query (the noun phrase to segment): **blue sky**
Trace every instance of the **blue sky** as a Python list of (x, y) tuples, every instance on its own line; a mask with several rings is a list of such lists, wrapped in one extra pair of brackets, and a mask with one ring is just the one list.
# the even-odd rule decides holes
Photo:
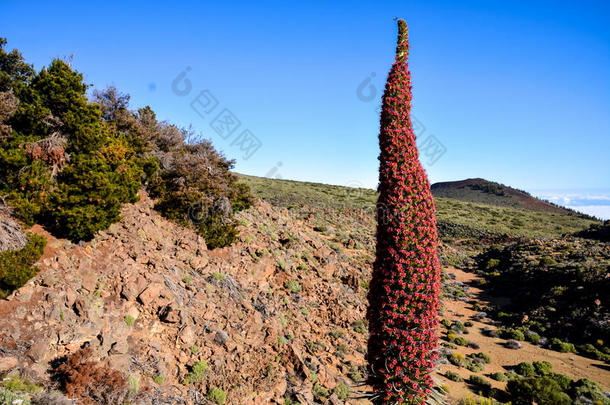
[[(425, 1), (347, 2), (338, 0), (334, 2), (155, 2), (32, 2), (2, 1), (0, 17), (0, 36), (7, 36), (9, 48), (17, 47), (39, 69), (55, 57), (73, 56), (74, 66), (85, 75), (86, 81), (99, 89), (111, 84), (132, 95), (132, 108), (150, 105), (161, 118), (185, 126), (190, 124), (236, 161), (238, 172), (336, 184), (375, 187), (377, 180), (377, 157), (378, 109), (385, 78), (393, 60), (396, 31), (394, 16), (408, 20), (411, 44), (410, 66), (413, 80), (413, 114), (421, 126), (418, 140), (426, 152), (423, 163), (433, 182), (481, 177), (531, 191), (554, 190), (550, 198), (569, 194), (610, 196), (610, 3), (603, 1)], [(217, 116), (226, 117), (228, 110), (239, 125), (232, 134), (217, 133), (211, 124)], [(244, 129), (262, 144), (250, 157), (240, 148)], [(181, 80), (173, 91), (172, 82), (188, 67), (189, 93)], [(203, 90), (208, 103), (203, 109), (200, 95)], [(199, 115), (190, 105), (197, 98), (199, 110)]]

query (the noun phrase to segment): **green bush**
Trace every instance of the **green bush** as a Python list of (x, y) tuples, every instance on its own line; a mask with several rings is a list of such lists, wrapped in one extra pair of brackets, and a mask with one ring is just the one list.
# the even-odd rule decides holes
[(188, 385), (195, 382), (202, 380), (206, 372), (209, 371), (209, 367), (206, 361), (198, 361), (192, 366), (191, 370), (185, 377), (183, 381), (183, 385)]
[(15, 404), (24, 405), (30, 405), (30, 399), (25, 396), (20, 395), (9, 390), (0, 389), (0, 405), (11, 405)]
[(501, 382), (503, 382), (508, 381), (508, 377), (504, 373), (500, 372), (496, 372), (490, 375), (490, 377), (494, 380)]
[(571, 343), (564, 342), (557, 338), (553, 338), (549, 346), (552, 350), (555, 350), (562, 353), (576, 353), (576, 349), (574, 345)]
[(512, 380), (507, 383), (507, 390), (511, 396), (511, 400), (514, 405), (529, 405), (534, 401), (541, 405), (571, 405), (572, 401), (569, 395), (564, 392), (559, 384), (552, 378), (547, 376), (538, 378), (527, 378)]
[(301, 292), (302, 288), (300, 284), (297, 280), (288, 280), (290, 281), (286, 281), (284, 286), (289, 292), (294, 293)]
[(469, 383), (480, 387), (490, 388), (491, 386), (490, 382), (486, 379), (483, 377), (476, 375), (472, 375), (471, 374), (468, 380)]
[(520, 363), (516, 366), (515, 371), (520, 375), (526, 377), (528, 377), (536, 375), (536, 371), (535, 366), (530, 363), (526, 362), (521, 362), (523, 363)]
[(216, 388), (212, 388), (207, 394), (207, 398), (211, 401), (217, 404), (221, 405), (225, 404), (226, 398), (226, 394), (222, 389)]
[(534, 332), (530, 331), (529, 330), (526, 334), (525, 332), (525, 340), (531, 343), (536, 344), (540, 341), (540, 335)]
[(573, 383), (570, 392), (571, 396), (574, 398), (584, 397), (592, 401), (596, 404), (601, 404), (606, 405), (610, 404), (610, 399), (605, 395), (603, 390), (600, 385), (586, 378), (583, 378)]
[(350, 389), (347, 385), (343, 384), (339, 384), (333, 391), (334, 394), (337, 395), (338, 399), (343, 400), (344, 400), (348, 397), (350, 393)]
[(512, 339), (516, 340), (521, 341), (525, 340), (525, 336), (523, 332), (517, 329), (511, 328), (505, 328), (507, 329), (502, 329), (500, 332), (500, 336), (505, 339)]
[(470, 355), (469, 356), (469, 357), (482, 359), (485, 363), (490, 364), (491, 362), (491, 357), (484, 353), (480, 352), (478, 353), (474, 353)]
[(469, 342), (468, 340), (460, 336), (459, 336), (454, 339), (453, 338), (453, 343), (460, 346), (468, 346)]
[(552, 370), (552, 365), (550, 362), (544, 361), (535, 361), (534, 363), (533, 361), (533, 366), (537, 375), (542, 376), (543, 376), (551, 374)]
[(4, 52), (5, 39), (0, 39), (0, 100), (2, 104), (0, 120), (0, 194), (5, 195), (19, 218), (29, 225), (38, 222), (57, 235), (76, 241), (91, 239), (94, 234), (120, 219), (121, 204), (137, 202), (140, 186), (145, 185), (152, 197), (157, 200), (156, 209), (164, 216), (195, 229), (203, 236), (209, 248), (225, 246), (235, 241), (239, 232), (233, 214), (251, 206), (253, 198), (247, 186), (238, 182), (237, 176), (230, 172), (235, 162), (226, 159), (214, 149), (209, 141), (194, 139), (189, 131), (158, 121), (149, 106), (134, 112), (127, 109), (129, 96), (120, 94), (114, 88), (94, 93), (94, 102), (89, 102), (83, 76), (61, 60), (56, 59), (38, 73), (24, 61), (19, 51)]
[(43, 255), (46, 239), (42, 236), (28, 232), (28, 240), (25, 246), (19, 251), (11, 250), (0, 252), (0, 298), (5, 298), (14, 290), (22, 286), (32, 277), (37, 274), (38, 270), (33, 264)]
[[(8, 201), (20, 218), (29, 226), (38, 220), (56, 234), (76, 240), (89, 239), (99, 230), (104, 229), (119, 219), (121, 203), (136, 201), (142, 170), (135, 158), (134, 152), (117, 132), (113, 132), (103, 121), (99, 107), (89, 102), (86, 94), (87, 86), (83, 81), (83, 76), (64, 62), (57, 59), (37, 73), (25, 63), (19, 52), (5, 53), (3, 40), (0, 44), (0, 65), (3, 78), (0, 91), (13, 90), (19, 101), (19, 106), (8, 121), (12, 131), (0, 139), (0, 191), (8, 195)], [(22, 67), (22, 74), (14, 75), (10, 73), (18, 66)]]
[(445, 377), (450, 380), (456, 382), (462, 382), (463, 380), (461, 376), (457, 373), (451, 371), (447, 371), (445, 374)]

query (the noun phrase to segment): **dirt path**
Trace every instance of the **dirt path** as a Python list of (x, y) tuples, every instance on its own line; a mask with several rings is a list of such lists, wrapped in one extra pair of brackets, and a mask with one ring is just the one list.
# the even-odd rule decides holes
[[(445, 307), (445, 318), (452, 320), (471, 321), (474, 326), (467, 328), (469, 333), (464, 335), (466, 339), (479, 345), (479, 349), (475, 350), (467, 347), (458, 347), (456, 351), (465, 355), (477, 352), (482, 352), (491, 356), (491, 363), (486, 365), (484, 371), (477, 373), (473, 373), (466, 369), (449, 364), (441, 365), (436, 373), (441, 383), (449, 386), (449, 400), (456, 404), (461, 398), (475, 395), (465, 382), (452, 382), (442, 375), (447, 371), (457, 372), (465, 381), (472, 374), (481, 375), (488, 379), (493, 387), (504, 389), (507, 384), (492, 380), (488, 375), (497, 372), (504, 372), (521, 362), (548, 361), (553, 365), (553, 371), (559, 373), (567, 375), (576, 380), (581, 378), (586, 377), (600, 384), (604, 390), (610, 390), (610, 368), (605, 363), (570, 353), (561, 353), (539, 347), (527, 342), (521, 342), (522, 348), (517, 350), (509, 349), (503, 346), (505, 339), (486, 337), (481, 332), (484, 327), (493, 327), (490, 322), (481, 322), (471, 318), (478, 312), (473, 310), (471, 305), (465, 302), (446, 299), (444, 303)], [(474, 274), (450, 267), (447, 271), (455, 275), (456, 280), (469, 285), (478, 277)], [(471, 286), (470, 292), (476, 300), (483, 304), (487, 302), (480, 289)]]

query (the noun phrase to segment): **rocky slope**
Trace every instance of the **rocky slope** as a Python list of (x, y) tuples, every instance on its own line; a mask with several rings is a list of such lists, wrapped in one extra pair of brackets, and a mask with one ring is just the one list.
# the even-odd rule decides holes
[[(366, 292), (361, 286), (367, 281), (371, 258), (364, 251), (334, 244), (311, 224), (292, 217), (289, 211), (261, 203), (240, 215), (242, 241), (228, 248), (208, 251), (203, 240), (193, 232), (165, 220), (152, 209), (152, 201), (142, 193), (140, 202), (123, 207), (123, 219), (88, 243), (76, 245), (62, 239), (56, 239), (37, 226), (32, 231), (45, 234), (49, 242), (39, 265), (40, 273), (0, 305), (0, 372), (20, 373), (27, 378), (45, 385), (51, 384), (49, 371), (51, 362), (87, 345), (93, 349), (94, 359), (129, 376), (133, 392), (131, 396), (135, 403), (207, 403), (204, 395), (213, 387), (227, 392), (227, 403), (283, 403), (288, 397), (305, 403), (322, 402), (343, 403), (346, 386), (353, 386), (363, 373), (366, 338), (365, 312)], [(197, 361), (206, 361), (210, 368), (200, 381), (184, 385), (184, 378)], [(355, 405), (360, 400), (347, 400)]]

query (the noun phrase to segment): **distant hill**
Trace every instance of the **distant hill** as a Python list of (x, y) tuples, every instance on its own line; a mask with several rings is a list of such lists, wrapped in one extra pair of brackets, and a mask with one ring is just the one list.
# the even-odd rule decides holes
[[(452, 185), (471, 181), (447, 183), (438, 183), (432, 186), (436, 204), (439, 231), (443, 239), (471, 237), (481, 238), (490, 235), (508, 235), (512, 237), (553, 238), (564, 234), (577, 232), (587, 228), (592, 224), (601, 224), (601, 222), (567, 209), (555, 206), (533, 197), (524, 192), (481, 179), (474, 179), (471, 183), (475, 189), (467, 186), (461, 187)], [(346, 209), (350, 211), (361, 210), (372, 218), (377, 197), (376, 190), (346, 187), (316, 183), (274, 179), (238, 174), (243, 182), (249, 185), (254, 195), (276, 206), (292, 209), (323, 210), (328, 211)], [(435, 187), (446, 190), (448, 197), (435, 193)], [(510, 197), (518, 193), (524, 195), (521, 199)], [(477, 190), (476, 187), (483, 187), (485, 191)], [(481, 200), (473, 199), (477, 194)], [(479, 186), (474, 185), (478, 180)], [(521, 205), (515, 202), (522, 201)]]
[(474, 178), (465, 180), (446, 182), (439, 182), (432, 185), (431, 188), (432, 192), (435, 197), (454, 199), (467, 202), (480, 203), (491, 205), (555, 213), (581, 216), (586, 217), (584, 215), (563, 207), (542, 200), (532, 196), (527, 192), (480, 178)]

